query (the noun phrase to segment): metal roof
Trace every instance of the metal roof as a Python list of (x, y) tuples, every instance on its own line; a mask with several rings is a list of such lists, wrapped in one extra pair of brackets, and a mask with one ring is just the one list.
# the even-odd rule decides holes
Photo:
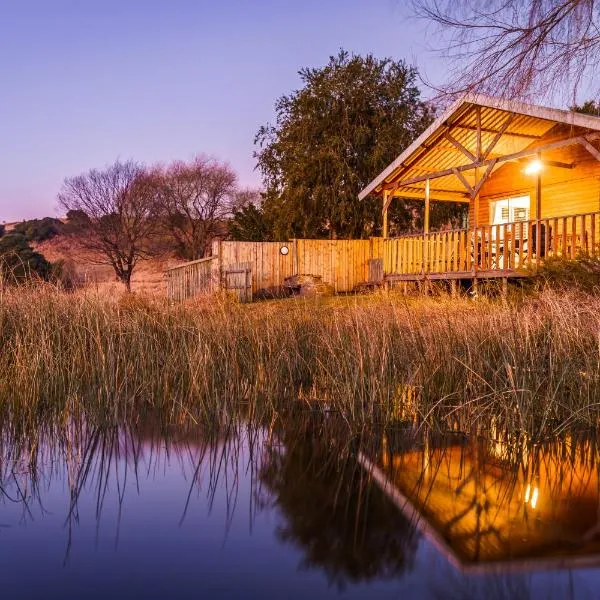
[[(501, 156), (519, 152), (534, 146), (558, 124), (585, 130), (600, 131), (600, 118), (569, 111), (527, 104), (521, 102), (471, 94), (455, 102), (385, 169), (359, 193), (360, 200), (372, 193), (381, 193), (384, 184), (396, 183), (438, 171), (475, 163), (452, 140), (457, 142), (473, 155), (477, 154), (477, 140), (478, 120), (481, 128), (480, 149), (487, 149), (496, 138), (497, 142), (489, 157)], [(432, 180), (431, 198), (469, 201), (465, 188), (457, 176), (450, 175)], [(412, 185), (397, 188), (393, 194), (400, 196), (422, 196), (425, 183), (419, 182)], [(475, 171), (463, 171), (464, 178), (474, 186)]]

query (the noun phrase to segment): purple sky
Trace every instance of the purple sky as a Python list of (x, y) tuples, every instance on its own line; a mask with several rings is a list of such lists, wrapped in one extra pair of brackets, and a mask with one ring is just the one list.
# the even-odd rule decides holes
[(405, 0), (0, 0), (0, 222), (57, 214), (56, 195), (64, 178), (116, 160), (132, 158), (148, 163), (188, 158), (202, 152), (230, 162), (239, 175), (242, 185), (259, 185), (259, 176), (254, 170), (253, 137), (260, 125), (272, 119), (275, 99), (299, 86), (298, 70), (304, 66), (320, 66), (341, 47), (356, 53), (371, 52), (380, 57), (404, 58), (422, 68), (434, 81), (443, 76), (443, 65), (426, 51), (425, 23), (409, 19)]

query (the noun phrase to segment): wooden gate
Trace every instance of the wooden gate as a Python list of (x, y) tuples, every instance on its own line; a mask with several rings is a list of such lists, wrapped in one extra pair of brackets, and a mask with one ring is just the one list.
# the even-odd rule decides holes
[(240, 302), (252, 302), (252, 263), (247, 262), (241, 263), (233, 263), (228, 265), (224, 265), (223, 270), (223, 287), (234, 294)]

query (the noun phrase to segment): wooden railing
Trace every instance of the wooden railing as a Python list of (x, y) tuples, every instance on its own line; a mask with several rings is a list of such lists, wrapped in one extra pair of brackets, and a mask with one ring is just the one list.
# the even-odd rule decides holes
[(214, 262), (218, 257), (213, 256), (186, 263), (170, 269), (166, 272), (167, 284), (167, 295), (170, 300), (181, 301), (200, 295), (212, 293), (218, 289), (219, 281), (219, 274), (214, 269)]
[(405, 236), (384, 240), (384, 270), (386, 274), (412, 275), (416, 274), (494, 272), (513, 272), (537, 267), (546, 257), (559, 256), (574, 258), (581, 254), (594, 257), (600, 256), (600, 212), (582, 214), (477, 227), (473, 230), (454, 230)]

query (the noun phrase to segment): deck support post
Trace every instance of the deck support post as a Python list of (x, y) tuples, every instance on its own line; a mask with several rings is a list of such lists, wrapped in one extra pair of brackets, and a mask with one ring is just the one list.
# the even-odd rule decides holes
[(388, 237), (388, 212), (389, 204), (388, 200), (391, 193), (390, 190), (384, 190), (383, 195), (383, 208), (382, 206), (383, 219), (382, 236), (384, 239)]
[(508, 295), (508, 278), (503, 276), (502, 281), (502, 297), (505, 301)]
[(457, 295), (458, 287), (458, 281), (455, 279), (451, 279), (450, 282), (451, 298), (456, 298), (458, 294)]

